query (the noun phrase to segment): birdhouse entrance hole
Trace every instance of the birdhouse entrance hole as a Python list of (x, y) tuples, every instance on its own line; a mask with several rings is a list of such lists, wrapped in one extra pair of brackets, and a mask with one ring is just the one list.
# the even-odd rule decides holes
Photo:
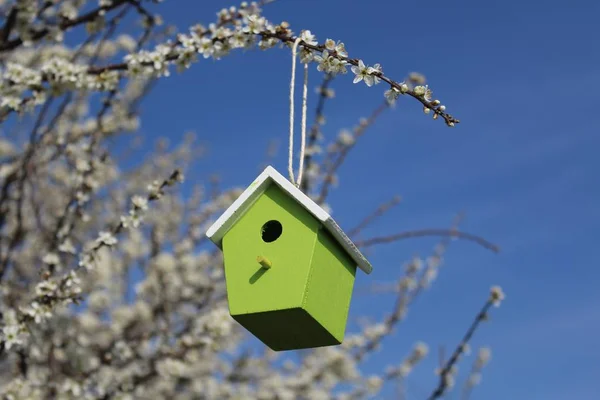
[(261, 234), (263, 241), (268, 243), (273, 242), (278, 239), (281, 235), (283, 230), (282, 225), (279, 221), (274, 220), (270, 220), (263, 225), (261, 229)]

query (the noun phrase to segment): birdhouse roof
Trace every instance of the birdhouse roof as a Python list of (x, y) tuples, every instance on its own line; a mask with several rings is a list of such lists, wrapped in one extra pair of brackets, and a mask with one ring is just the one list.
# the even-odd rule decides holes
[(243, 216), (270, 185), (275, 184), (307, 210), (311, 214), (320, 221), (338, 243), (356, 263), (359, 268), (369, 275), (372, 271), (372, 266), (369, 262), (328, 213), (271, 166), (268, 166), (254, 181), (232, 204), (207, 231), (206, 236), (221, 249), (222, 247), (222, 239), (238, 220)]

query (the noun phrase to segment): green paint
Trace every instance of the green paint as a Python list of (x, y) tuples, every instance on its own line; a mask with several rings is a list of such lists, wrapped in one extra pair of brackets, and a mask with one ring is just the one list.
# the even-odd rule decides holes
[(307, 310), (312, 316), (324, 326), (327, 326), (331, 334), (341, 343), (344, 337), (346, 323), (356, 271), (355, 263), (335, 241), (325, 229), (320, 229), (312, 260), (310, 278), (305, 295), (303, 308)]
[[(339, 344), (343, 339), (356, 269), (351, 259), (314, 217), (301, 205), (275, 185), (271, 185), (225, 235), (223, 241), (225, 273), (230, 313), (236, 320), (273, 350), (288, 350)], [(280, 222), (283, 228), (281, 236), (269, 243), (263, 241), (261, 229), (265, 223), (274, 220)], [(273, 267), (268, 269), (262, 267), (257, 261), (257, 257), (264, 257), (272, 263)]]

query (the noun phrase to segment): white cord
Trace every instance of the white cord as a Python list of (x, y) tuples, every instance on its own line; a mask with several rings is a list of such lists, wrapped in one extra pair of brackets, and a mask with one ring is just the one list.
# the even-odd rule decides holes
[[(297, 48), (302, 38), (298, 37), (295, 41), (292, 48), (292, 69), (290, 87), (290, 113), (289, 144), (289, 152), (288, 171), (291, 183), (294, 183), (293, 160), (294, 130), (294, 98), (295, 78), (296, 66)], [(302, 110), (301, 133), (301, 139), (300, 162), (297, 181), (295, 182), (295, 186), (300, 187), (303, 173), (305, 152), (306, 134), (307, 95), (308, 91), (308, 64), (305, 64), (304, 69), (303, 97)]]
[(306, 139), (306, 126), (307, 104), (308, 68), (308, 64), (304, 64), (304, 72), (303, 95), (302, 113), (301, 130), (301, 142), (300, 161), (298, 174), (297, 185), (299, 188), (301, 184), (304, 166), (305, 151)]

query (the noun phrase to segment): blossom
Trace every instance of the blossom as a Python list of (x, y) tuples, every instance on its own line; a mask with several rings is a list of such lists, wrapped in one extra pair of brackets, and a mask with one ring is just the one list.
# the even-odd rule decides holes
[(25, 314), (30, 316), (38, 324), (52, 317), (52, 314), (49, 307), (41, 304), (35, 301), (30, 304), (30, 306), (23, 310)]
[(253, 34), (257, 34), (261, 32), (265, 29), (266, 23), (266, 18), (255, 15), (251, 15), (246, 18), (247, 20), (247, 26), (243, 28), (244, 32)]
[(94, 260), (93, 254), (89, 253), (83, 253), (80, 258), (79, 262), (78, 263), (79, 266), (88, 269), (92, 269)]
[(37, 296), (47, 296), (53, 294), (58, 288), (56, 282), (49, 280), (43, 280), (36, 285), (36, 287), (35, 291)]
[(5, 107), (5, 106), (14, 110), (19, 110), (19, 109), (21, 105), (21, 100), (19, 97), (13, 96), (4, 96), (0, 101), (0, 107)]
[(97, 243), (100, 243), (110, 247), (116, 244), (117, 243), (117, 239), (112, 233), (105, 231), (101, 231), (99, 234), (98, 238), (96, 240)]
[(481, 381), (481, 374), (479, 373), (472, 373), (471, 375), (470, 373), (467, 383), (467, 385), (471, 387), (479, 385)]
[(124, 228), (130, 228), (128, 227), (138, 228), (143, 221), (143, 215), (139, 210), (133, 209), (129, 211), (129, 215), (127, 216), (121, 216), (121, 220), (120, 218), (121, 223)]
[(372, 76), (374, 84), (378, 84), (381, 80), (379, 76), (377, 75), (382, 73), (382, 69), (381, 65), (378, 63), (372, 66), (367, 68), (367, 72)]
[(318, 43), (316, 39), (316, 36), (312, 34), (310, 30), (303, 30), (300, 35), (300, 37), (305, 44), (316, 46)]
[(395, 102), (398, 98), (400, 94), (400, 91), (394, 87), (391, 87), (389, 90), (385, 91), (384, 96), (389, 104), (394, 104)]
[(314, 54), (312, 50), (306, 48), (302, 48), (299, 53), (299, 55), (301, 63), (308, 63), (314, 60)]
[(339, 73), (343, 74), (347, 72), (346, 68), (347, 62), (338, 59), (330, 55), (329, 51), (325, 50), (321, 54), (317, 54), (313, 57), (319, 64), (317, 68), (319, 70), (334, 75)]
[(59, 245), (58, 250), (61, 252), (66, 253), (75, 254), (75, 247), (73, 246), (72, 241), (68, 238), (67, 238)]
[(491, 349), (488, 347), (483, 347), (479, 349), (477, 356), (476, 364), (478, 368), (482, 368), (488, 363), (491, 358)]
[(381, 388), (383, 384), (383, 380), (381, 377), (377, 376), (371, 376), (367, 379), (366, 383), (368, 392), (373, 394), (377, 393)]
[(55, 253), (49, 253), (45, 255), (42, 260), (45, 264), (51, 265), (55, 265), (59, 264), (60, 260), (59, 256)]
[(233, 321), (227, 309), (223, 308), (217, 308), (212, 311), (200, 319), (199, 326), (203, 332), (207, 333), (213, 337), (223, 337), (229, 335), (232, 329)]
[(268, 38), (264, 38), (259, 41), (258, 45), (261, 50), (266, 50), (274, 47), (278, 42), (279, 41), (275, 38), (270, 38), (272, 37)]
[(348, 55), (347, 51), (346, 51), (344, 43), (343, 43), (339, 41), (337, 43), (333, 40), (331, 39), (327, 39), (325, 43), (325, 48), (330, 52), (334, 52), (339, 56), (343, 57), (347, 57)]
[(375, 83), (375, 78), (370, 71), (375, 71), (374, 67), (367, 67), (362, 60), (359, 60), (357, 66), (352, 66), (351, 69), (355, 76), (353, 83), (357, 83), (363, 80), (367, 86), (371, 87)]
[(381, 323), (373, 325), (372, 325), (366, 328), (364, 332), (365, 337), (370, 340), (377, 339), (382, 336), (383, 336), (388, 333), (388, 328), (385, 324)]
[(148, 209), (148, 202), (147, 198), (137, 195), (132, 197), (132, 203), (134, 207), (140, 210), (145, 211)]
[(413, 91), (416, 96), (424, 96), (426, 92), (426, 87), (421, 85), (417, 86), (416, 86)]
[(499, 286), (493, 286), (490, 291), (490, 300), (497, 308), (505, 298), (504, 292), (503, 292), (501, 287)]
[(2, 330), (2, 338), (4, 341), (5, 348), (8, 350), (14, 346), (19, 346), (24, 343), (24, 339), (22, 329), (19, 325), (6, 325)]
[(411, 72), (409, 75), (408, 79), (413, 83), (418, 85), (422, 85), (425, 84), (426, 80), (424, 75), (420, 73), (416, 72)]
[(78, 274), (74, 271), (69, 271), (64, 280), (64, 287), (72, 292), (77, 294), (81, 292), (81, 288), (79, 286), (81, 283), (81, 281), (77, 275)]
[(429, 101), (431, 100), (431, 97), (433, 93), (428, 87), (427, 85), (420, 85), (415, 87), (413, 91), (416, 96), (423, 97), (424, 100)]
[(329, 51), (325, 50), (319, 55), (315, 55), (314, 58), (319, 64), (317, 68), (320, 71), (328, 72), (329, 68)]
[(344, 146), (350, 146), (354, 144), (355, 142), (355, 138), (353, 134), (349, 131), (345, 129), (341, 130), (338, 136), (338, 142)]

